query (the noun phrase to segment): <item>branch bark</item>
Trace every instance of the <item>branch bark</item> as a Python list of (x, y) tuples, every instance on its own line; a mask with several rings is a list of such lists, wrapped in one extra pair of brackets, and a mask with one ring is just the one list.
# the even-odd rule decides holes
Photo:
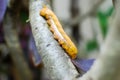
[(32, 31), (35, 41), (38, 51), (41, 56), (43, 62), (46, 70), (49, 76), (52, 80), (75, 80), (77, 75), (79, 75), (72, 63), (70, 59), (60, 46), (53, 37), (49, 29), (48, 30), (48, 26), (45, 20), (39, 15), (40, 11), (41, 10), (43, 5), (45, 5), (45, 0), (30, 0), (29, 6), (30, 5), (29, 9), (30, 17), (29, 15), (31, 25)]

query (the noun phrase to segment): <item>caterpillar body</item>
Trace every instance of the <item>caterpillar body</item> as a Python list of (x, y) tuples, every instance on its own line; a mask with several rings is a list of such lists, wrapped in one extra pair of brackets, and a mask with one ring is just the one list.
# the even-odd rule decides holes
[(53, 34), (54, 37), (62, 47), (68, 54), (72, 59), (75, 59), (78, 51), (75, 45), (74, 44), (64, 31), (61, 24), (60, 23), (57, 17), (49, 8), (45, 7), (41, 9), (40, 14), (40, 15), (46, 19), (47, 21), (48, 26), (49, 24), (49, 28)]

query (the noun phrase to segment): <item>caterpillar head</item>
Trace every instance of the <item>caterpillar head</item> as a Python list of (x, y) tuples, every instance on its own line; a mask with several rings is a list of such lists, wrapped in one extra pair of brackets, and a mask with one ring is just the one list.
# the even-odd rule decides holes
[(46, 18), (47, 19), (49, 19), (51, 14), (52, 14), (52, 12), (49, 8), (45, 7), (41, 9), (40, 14), (42, 16)]

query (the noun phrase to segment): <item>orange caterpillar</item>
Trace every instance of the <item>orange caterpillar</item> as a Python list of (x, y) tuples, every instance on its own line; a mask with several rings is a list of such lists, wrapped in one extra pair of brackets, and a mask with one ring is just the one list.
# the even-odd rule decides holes
[(59, 43), (62, 47), (68, 54), (72, 59), (75, 59), (78, 51), (77, 50), (76, 46), (74, 44), (64, 31), (58, 19), (54, 13), (49, 9), (46, 7), (45, 7), (40, 11), (40, 15), (44, 17), (47, 21), (47, 22), (50, 27), (51, 32), (53, 33), (54, 37)]

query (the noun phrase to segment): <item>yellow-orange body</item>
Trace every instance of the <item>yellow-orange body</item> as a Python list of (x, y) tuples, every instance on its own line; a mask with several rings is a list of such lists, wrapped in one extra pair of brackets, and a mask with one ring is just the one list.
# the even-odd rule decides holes
[(48, 25), (49, 23), (50, 29), (51, 30), (53, 34), (55, 39), (58, 40), (59, 43), (62, 47), (68, 54), (72, 59), (75, 59), (78, 51), (77, 50), (76, 46), (74, 44), (64, 31), (61, 24), (60, 23), (57, 17), (51, 10), (46, 7), (45, 7), (40, 11), (40, 15), (44, 17), (47, 21)]

